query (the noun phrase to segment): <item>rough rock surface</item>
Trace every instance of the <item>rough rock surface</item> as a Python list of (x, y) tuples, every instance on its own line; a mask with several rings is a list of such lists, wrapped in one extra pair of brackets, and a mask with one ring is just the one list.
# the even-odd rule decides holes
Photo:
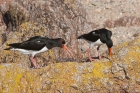
[[(140, 61), (139, 63), (140, 57), (139, 58), (140, 53), (140, 37), (137, 37), (136, 39), (130, 42), (126, 42), (114, 47), (114, 52), (112, 61), (107, 59), (98, 61), (99, 60), (92, 62), (62, 62), (51, 64), (46, 67), (42, 67), (41, 69), (32, 69), (27, 66), (24, 66), (20, 63), (10, 63), (4, 64), (4, 63), (0, 65), (0, 91), (3, 93), (61, 93), (59, 92), (66, 93), (139, 93), (140, 91)], [(107, 56), (106, 52), (102, 55)]]
[[(130, 1), (128, 0), (127, 2), (111, 0), (103, 1), (97, 1), (91, 0), (85, 1), (81, 0), (80, 2), (75, 0), (62, 0), (48, 1), (40, 0), (42, 1), (34, 0), (28, 0), (30, 1), (22, 0), (8, 0), (4, 1), (1, 1), (1, 6), (0, 7), (1, 11), (0, 20), (0, 35), (1, 33), (0, 42), (0, 49), (2, 50), (6, 47), (5, 45), (9, 43), (18, 42), (20, 42), (26, 40), (31, 37), (36, 35), (47, 36), (51, 38), (61, 37), (65, 39), (66, 40), (68, 45), (72, 50), (75, 54), (75, 59), (80, 61), (84, 58), (87, 57), (87, 53), (82, 53), (80, 49), (85, 45), (87, 49), (88, 44), (84, 41), (76, 40), (76, 37), (84, 33), (90, 32), (92, 30), (100, 28), (105, 27), (112, 31), (113, 33), (112, 40), (113, 38), (114, 45), (116, 45), (129, 40), (134, 39), (135, 36), (140, 33), (139, 27), (138, 27), (140, 23), (139, 12), (135, 12), (140, 8), (139, 3), (140, 3), (138, 0), (134, 1)], [(68, 57), (63, 51), (55, 49), (53, 49), (53, 53), (55, 54), (55, 59), (58, 61), (66, 61), (68, 60), (64, 60)], [(5, 59), (6, 54), (2, 52), (1, 54), (5, 54), (1, 56), (0, 62), (4, 63), (3, 60), (7, 60), (5, 62), (15, 62), (14, 60), (18, 57), (12, 57), (12, 59)], [(94, 52), (93, 56), (97, 56), (96, 49), (97, 48), (93, 48), (93, 52)], [(103, 52), (106, 50), (106, 46), (100, 47)], [(53, 57), (45, 57), (44, 60), (48, 61), (49, 59)], [(125, 7), (126, 4), (129, 4), (129, 7)], [(24, 56), (19, 54), (21, 58), (26, 56)], [(29, 58), (25, 58), (26, 61)], [(42, 57), (41, 59), (38, 60), (42, 60)], [(120, 6), (122, 7), (117, 7)]]
[[(140, 93), (140, 66), (139, 62), (140, 44), (140, 32), (139, 28), (140, 24), (140, 1), (138, 0), (73, 0), (0, 0), (0, 66), (0, 93), (41, 93), (53, 93), (57, 92), (70, 93), (132, 93)], [(75, 58), (71, 58), (62, 51), (61, 49), (55, 48), (47, 52), (37, 55), (37, 63), (44, 68), (38, 69), (33, 69), (29, 68), (29, 59), (27, 55), (23, 55), (16, 51), (4, 51), (3, 49), (7, 47), (6, 45), (10, 43), (17, 42), (21, 42), (35, 35), (47, 36), (51, 38), (62, 37), (67, 41), (68, 47), (70, 47), (75, 54)], [(86, 33), (99, 28), (103, 28), (104, 27), (112, 31), (113, 34), (112, 39), (114, 43), (113, 52), (113, 60), (109, 60), (105, 58), (101, 60), (97, 60), (91, 63), (84, 60), (87, 56), (87, 53), (80, 51), (81, 48), (85, 50), (88, 48), (88, 43), (84, 41), (78, 40), (77, 41), (76, 37), (84, 33)], [(100, 50), (105, 57), (107, 57), (106, 46), (101, 46)], [(95, 47), (92, 52), (92, 56), (97, 56)]]

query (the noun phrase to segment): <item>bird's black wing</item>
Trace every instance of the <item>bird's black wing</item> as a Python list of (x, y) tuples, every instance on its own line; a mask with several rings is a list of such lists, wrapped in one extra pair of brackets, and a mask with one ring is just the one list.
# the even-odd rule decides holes
[(13, 43), (8, 45), (11, 46), (13, 48), (17, 48), (29, 50), (39, 50), (43, 48), (45, 46), (48, 39), (44, 37), (40, 37), (36, 36), (37, 37), (33, 37), (28, 40), (21, 43)]
[(21, 43), (11, 43), (13, 44), (9, 44), (7, 45), (11, 47), (4, 49), (5, 50), (9, 50), (13, 48), (17, 48)]
[(31, 39), (31, 37), (29, 40), (22, 43), (21, 43), (20, 47), (25, 49), (32, 50), (39, 50), (43, 48), (45, 46), (48, 39), (44, 37), (42, 37), (38, 38), (34, 39), (36, 38), (32, 39), (34, 38)]
[(82, 39), (87, 35), (85, 34), (82, 35), (77, 37), (77, 39)]
[(95, 31), (91, 31), (91, 32), (87, 34), (84, 38), (89, 41), (94, 42), (98, 40), (99, 38), (99, 33), (98, 33)]
[(94, 30), (95, 31), (92, 31), (86, 34), (84, 34), (78, 37), (77, 39), (83, 39), (93, 42), (97, 41), (99, 39), (99, 35), (98, 31)]

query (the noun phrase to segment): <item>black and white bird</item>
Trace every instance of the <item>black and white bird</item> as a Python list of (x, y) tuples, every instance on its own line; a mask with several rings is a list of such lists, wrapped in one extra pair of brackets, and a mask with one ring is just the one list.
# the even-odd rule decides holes
[(86, 34), (84, 34), (78, 37), (77, 39), (83, 39), (87, 41), (90, 45), (89, 50), (88, 48), (88, 52), (89, 60), (92, 61), (95, 59), (92, 59), (90, 51), (93, 46), (99, 46), (97, 48), (99, 59), (101, 59), (101, 58), (100, 54), (99, 49), (101, 45), (106, 44), (108, 48), (110, 58), (111, 56), (112, 58), (112, 49), (113, 43), (111, 39), (112, 33), (112, 32), (107, 29), (104, 28), (96, 30), (90, 32)]
[(31, 55), (30, 58), (31, 64), (32, 64), (34, 68), (41, 68), (37, 65), (35, 57), (36, 54), (44, 52), (49, 50), (50, 49), (51, 49), (55, 47), (59, 47), (64, 49), (68, 51), (72, 56), (73, 54), (68, 48), (65, 43), (66, 43), (64, 39), (60, 38), (51, 39), (47, 37), (35, 36), (33, 37), (32, 37), (28, 40), (21, 43), (15, 43), (9, 44), (7, 45), (11, 47), (4, 49), (7, 50), (17, 50), (22, 53), (25, 54)]

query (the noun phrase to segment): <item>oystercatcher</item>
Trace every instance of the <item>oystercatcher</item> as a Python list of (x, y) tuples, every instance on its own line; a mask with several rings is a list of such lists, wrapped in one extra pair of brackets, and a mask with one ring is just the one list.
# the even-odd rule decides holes
[(100, 28), (102, 29), (95, 30), (90, 32), (86, 34), (84, 34), (78, 37), (77, 39), (83, 39), (87, 41), (90, 45), (89, 49), (87, 50), (88, 52), (89, 60), (92, 61), (95, 59), (92, 59), (90, 52), (90, 50), (92, 47), (93, 46), (99, 46), (97, 47), (98, 55), (99, 59), (101, 59), (101, 58), (100, 54), (99, 49), (101, 45), (106, 44), (108, 48), (110, 58), (111, 56), (112, 58), (112, 49), (113, 43), (111, 39), (112, 33), (112, 32), (104, 28)]
[(65, 43), (66, 43), (64, 39), (61, 38), (51, 39), (47, 37), (35, 36), (33, 37), (32, 37), (28, 40), (21, 43), (15, 43), (9, 44), (7, 45), (11, 47), (4, 49), (7, 50), (17, 50), (22, 53), (24, 54), (28, 54), (31, 55), (30, 58), (30, 60), (34, 68), (40, 68), (37, 64), (36, 62), (35, 55), (42, 52), (48, 51), (48, 50), (53, 48), (56, 47), (60, 47), (66, 50), (72, 55), (74, 54), (68, 49), (68, 48)]

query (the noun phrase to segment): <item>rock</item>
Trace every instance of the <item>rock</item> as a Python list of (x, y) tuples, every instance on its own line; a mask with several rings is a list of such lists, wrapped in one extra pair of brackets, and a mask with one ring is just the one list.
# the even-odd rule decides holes
[[(139, 29), (139, 17), (136, 15), (128, 16), (127, 13), (125, 15), (121, 15), (119, 14), (121, 9), (118, 5), (123, 6), (127, 3), (130, 4), (131, 7), (135, 4), (136, 11), (139, 3), (134, 2), (131, 4), (132, 2), (124, 2), (118, 1), (120, 2), (113, 1), (107, 0), (109, 1), (95, 1), (91, 2), (90, 0), (86, 1), (82, 1), (80, 2), (76, 1), (75, 0), (73, 4), (73, 0), (64, 0), (58, 1), (60, 0), (52, 1), (41, 1), (33, 0), (35, 1), (9, 0), (11, 1), (6, 0), (6, 5), (5, 3), (6, 11), (1, 11), (3, 16), (0, 17), (1, 19), (1, 24), (0, 29), (3, 31), (0, 31), (1, 36), (0, 41), (1, 48), (2, 47), (4, 47), (4, 43), (8, 42), (9, 37), (13, 38), (18, 37), (13, 34), (16, 33), (20, 33), (22, 29), (20, 27), (27, 22), (32, 23), (30, 24), (35, 23), (37, 27), (40, 26), (45, 31), (42, 33), (40, 33), (37, 35), (42, 35), (47, 36), (51, 38), (61, 37), (65, 39), (66, 40), (69, 47), (72, 48), (72, 51), (77, 54), (76, 59), (79, 60), (79, 58), (84, 58), (88, 56), (84, 53), (83, 55), (78, 49), (77, 44), (78, 43), (76, 39), (80, 34), (86, 33), (99, 28), (105, 27), (112, 31), (114, 35), (112, 37), (114, 41), (114, 45), (116, 45), (125, 41), (126, 40), (130, 40), (134, 38), (133, 34), (140, 32)], [(29, 29), (28, 28), (24, 28), (27, 32), (22, 31), (22, 35), (27, 34), (31, 37), (37, 34), (34, 33), (38, 33), (37, 28), (34, 32), (33, 27), (31, 31), (28, 31)], [(60, 50), (58, 50), (54, 49), (55, 55), (58, 60), (67, 56), (64, 52), (60, 52)], [(107, 49), (102, 47), (101, 50), (103, 52)], [(85, 43), (79, 42), (79, 46), (83, 45)], [(104, 8), (109, 5), (111, 8), (109, 9)], [(93, 6), (92, 3), (96, 3), (97, 5), (98, 6)], [(121, 34), (124, 34), (125, 37), (121, 37)], [(124, 7), (123, 8), (124, 10), (128, 10)], [(28, 25), (29, 28), (33, 25)], [(131, 35), (127, 35), (128, 32)], [(93, 54), (94, 57), (97, 54)], [(117, 38), (122, 38), (121, 40)], [(4, 4), (4, 1), (1, 3)], [(3, 7), (3, 5), (0, 6)], [(5, 21), (3, 20), (6, 19)]]
[[(73, 0), (40, 0), (1, 0), (0, 3), (0, 69), (0, 93), (17, 93), (15, 92), (24, 93), (51, 93), (55, 92), (74, 93), (114, 93), (116, 92), (135, 93), (140, 91), (139, 76), (140, 71), (139, 56), (140, 36), (139, 38), (140, 29), (139, 31), (140, 19), (139, 17), (140, 13), (138, 10), (140, 9), (140, 1), (129, 0), (125, 1), (105, 0), (99, 0), (101, 1), (93, 0)], [(23, 55), (16, 51), (7, 51), (3, 50), (9, 43), (20, 42), (24, 41), (31, 37), (36, 35), (45, 36), (52, 38), (60, 37), (64, 38), (67, 42), (68, 47), (74, 52), (76, 58), (71, 58), (67, 55), (61, 50), (57, 48), (41, 54), (37, 55), (37, 63), (43, 68), (39, 69), (34, 69), (30, 68), (29, 59), (27, 55)], [(84, 41), (80, 41), (75, 39), (80, 35), (91, 31), (102, 27), (104, 27), (112, 31), (113, 49), (113, 59), (109, 61), (106, 45), (101, 46), (100, 50), (102, 54), (105, 58), (101, 60), (97, 60), (93, 62), (87, 62), (84, 60), (88, 57), (87, 53), (81, 51), (81, 46), (84, 51), (88, 48), (89, 44)], [(92, 52), (92, 56), (97, 56), (96, 51), (96, 47), (94, 47)]]
[[(7, 64), (8, 63), (2, 64), (0, 66), (0, 90), (7, 93), (12, 92), (22, 92), (29, 93), (37, 91), (41, 93), (42, 92), (50, 93), (53, 92), (63, 92), (74, 93), (72, 92), (81, 93), (98, 92), (116, 92), (125, 91), (129, 92), (136, 91), (140, 91), (139, 80), (139, 67), (140, 69), (139, 61), (140, 49), (139, 45), (140, 41), (140, 37), (137, 37), (135, 40), (121, 44), (115, 47), (114, 48), (113, 60), (103, 60), (99, 61), (97, 60), (93, 62), (85, 62), (81, 63), (77, 62), (56, 63), (48, 65), (47, 67), (43, 67), (40, 69), (32, 69), (27, 67), (25, 68), (20, 62), (19, 64), (15, 63)], [(123, 55), (119, 53), (122, 52), (122, 49), (126, 49), (130, 51), (123, 51), (125, 52)], [(104, 53), (104, 56), (107, 56), (107, 53)], [(117, 56), (122, 56), (122, 58), (121, 59)]]

